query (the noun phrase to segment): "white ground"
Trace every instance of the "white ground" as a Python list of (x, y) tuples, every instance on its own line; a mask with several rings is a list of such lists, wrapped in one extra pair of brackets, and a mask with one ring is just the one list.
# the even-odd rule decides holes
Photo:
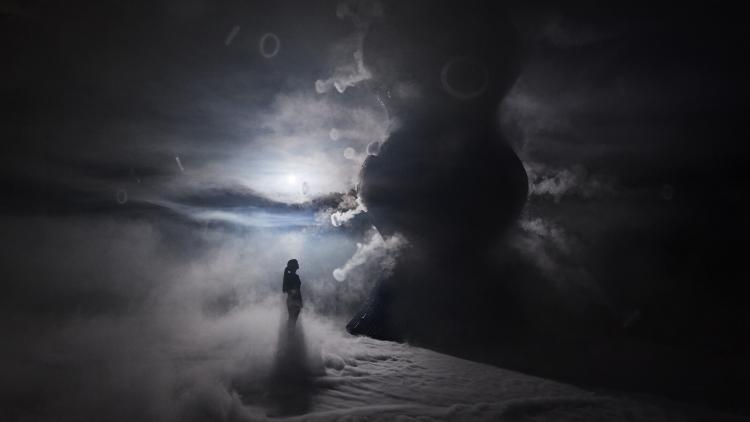
[[(643, 421), (716, 420), (717, 414), (707, 419), (680, 406), (663, 406), (597, 394), (573, 386), (457, 358), (408, 345), (344, 335), (330, 336), (323, 327), (307, 322), (302, 325), (305, 333), (280, 340), (274, 372), (253, 389), (239, 387), (231, 393), (235, 398), (234, 405), (225, 415), (231, 420), (254, 420), (279, 419), (314, 421), (346, 421), (357, 420), (380, 421), (440, 420), (463, 421)], [(309, 356), (306, 365), (295, 363), (304, 353)], [(305, 347), (298, 348), (300, 343), (304, 337)]]
[[(82, 319), (68, 323), (52, 333), (42, 332), (29, 352), (13, 349), (13, 342), (3, 349), (7, 362), (16, 362), (2, 373), (12, 389), (1, 393), (22, 398), (9, 418), (3, 418), (0, 405), (0, 420), (121, 421), (173, 421), (186, 422), (291, 420), (296, 421), (406, 421), (410, 420), (489, 421), (700, 421), (740, 420), (697, 412), (693, 408), (649, 399), (645, 401), (593, 393), (576, 387), (453, 357), (404, 344), (350, 336), (343, 331), (343, 322), (334, 322), (304, 310), (298, 328), (290, 333), (283, 321), (286, 312), (280, 299), (265, 304), (249, 303), (223, 315), (207, 316), (196, 310), (196, 306), (177, 296), (184, 309), (169, 307), (162, 313), (135, 313), (131, 317)], [(172, 296), (165, 294), (158, 300), (169, 301)]]

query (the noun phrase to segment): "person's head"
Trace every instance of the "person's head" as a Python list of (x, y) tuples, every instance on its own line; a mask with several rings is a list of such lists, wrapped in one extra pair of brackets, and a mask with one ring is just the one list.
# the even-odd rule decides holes
[(295, 272), (299, 267), (298, 261), (295, 259), (291, 259), (287, 262), (286, 269), (287, 271), (291, 272)]

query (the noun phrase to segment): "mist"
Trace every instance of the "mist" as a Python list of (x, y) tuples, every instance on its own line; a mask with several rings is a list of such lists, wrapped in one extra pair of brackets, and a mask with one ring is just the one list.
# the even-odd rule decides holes
[[(225, 227), (198, 229), (189, 225), (151, 219), (100, 216), (90, 217), (4, 219), (2, 223), (6, 241), (2, 257), (9, 283), (4, 284), (3, 315), (5, 378), (3, 396), (10, 399), (37, 396), (39, 401), (31, 409), (10, 414), (23, 419), (64, 415), (63, 420), (97, 419), (120, 420), (177, 420), (226, 419), (241, 408), (248, 412), (234, 388), (267, 388), (285, 326), (286, 317), (280, 294), (283, 265), (290, 256), (300, 260), (306, 303), (300, 327), (307, 339), (305, 357), (311, 371), (323, 371), (322, 353), (335, 354), (344, 335), (339, 327), (349, 308), (360, 303), (370, 286), (350, 280), (344, 286), (332, 278), (333, 264), (346, 261), (354, 245), (351, 237), (316, 229), (304, 230), (242, 229)], [(15, 321), (26, 321), (22, 330)]]

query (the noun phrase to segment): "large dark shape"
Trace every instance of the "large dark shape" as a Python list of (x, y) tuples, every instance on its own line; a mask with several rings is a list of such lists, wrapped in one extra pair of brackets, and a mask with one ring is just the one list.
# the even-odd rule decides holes
[(526, 197), (527, 181), (524, 170), (518, 158), (489, 128), (475, 127), (456, 127), (446, 124), (427, 122), (422, 126), (408, 127), (393, 134), (378, 156), (371, 156), (364, 165), (360, 193), (376, 226), (383, 234), (402, 233), (416, 246), (437, 253), (457, 254), (461, 251), (482, 249), (518, 215)]
[[(501, 14), (487, 3), (475, 2), (432, 8), (429, 16), (422, 13), (426, 2), (401, 2), (386, 10), (384, 21), (373, 26), (364, 41), (365, 65), (373, 72), (375, 89), (401, 123), (377, 155), (367, 158), (361, 173), (360, 194), (376, 227), (384, 234), (403, 233), (413, 246), (391, 279), (378, 283), (364, 309), (347, 326), (349, 332), (393, 339), (410, 338), (425, 333), (423, 315), (450, 315), (455, 319), (462, 305), (451, 298), (472, 296), (468, 290), (478, 293), (477, 283), (486, 282), (482, 253), (519, 214), (527, 195), (527, 178), (520, 160), (500, 136), (495, 125), (497, 106), (517, 75), (518, 59), (514, 33)], [(492, 306), (479, 300), (475, 306)], [(431, 316), (431, 325), (441, 322)]]

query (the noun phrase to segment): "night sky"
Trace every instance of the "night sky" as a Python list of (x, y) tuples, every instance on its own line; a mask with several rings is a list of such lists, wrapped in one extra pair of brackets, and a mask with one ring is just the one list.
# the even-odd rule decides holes
[(746, 116), (748, 39), (744, 15), (730, 7), (638, 7), (626, 4), (465, 1), (76, 1), (33, 0), (0, 2), (3, 64), (0, 68), (0, 181), (1, 283), (0, 420), (24, 420), (212, 420), (184, 402), (164, 399), (177, 389), (198, 395), (216, 372), (212, 363), (190, 373), (168, 363), (223, 354), (237, 337), (251, 350), (281, 312), (281, 274), (287, 259), (298, 258), (308, 318), (355, 334), (396, 341), (576, 385), (647, 394), (727, 412), (749, 414), (745, 394), (750, 377), (746, 262), (748, 234)]

